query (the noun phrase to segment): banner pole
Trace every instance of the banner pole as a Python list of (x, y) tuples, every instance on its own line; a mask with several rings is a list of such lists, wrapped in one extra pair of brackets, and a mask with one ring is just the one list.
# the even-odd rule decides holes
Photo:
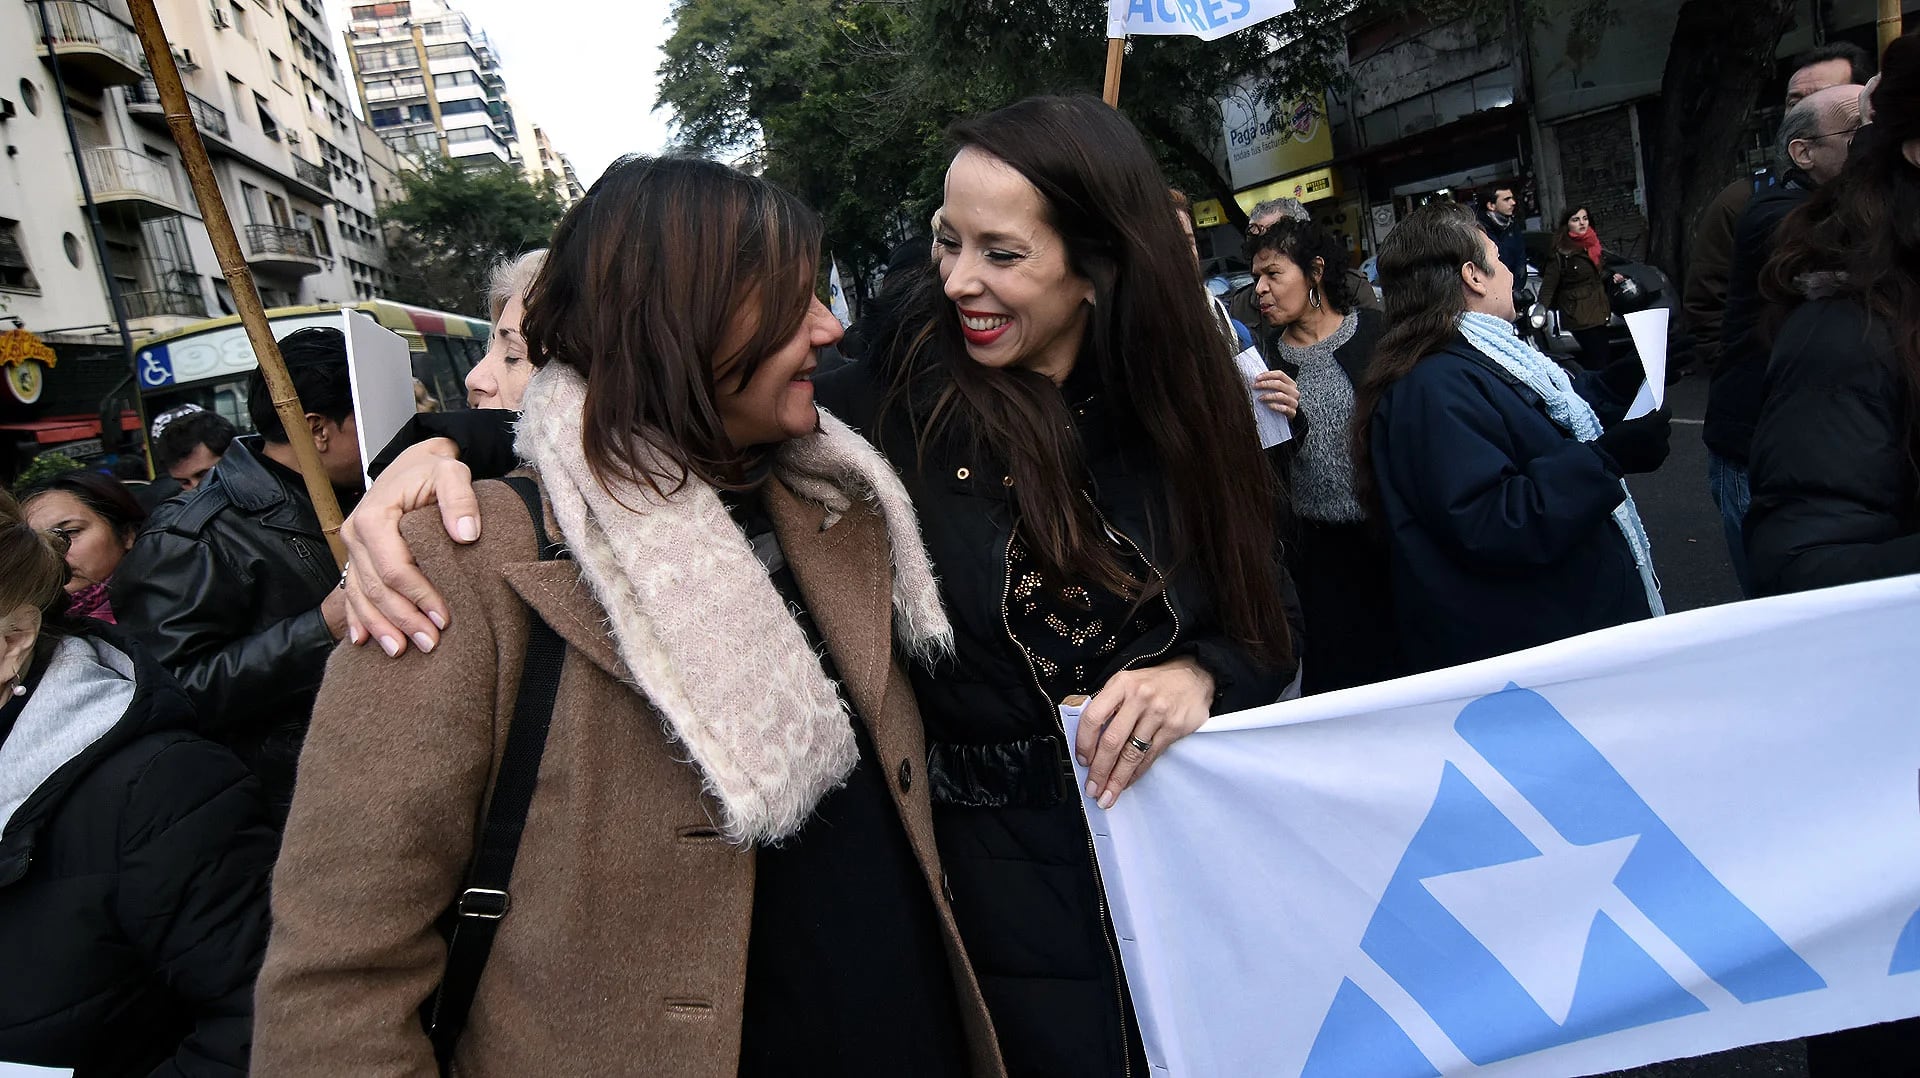
[(1903, 31), (1902, 0), (1879, 0), (1878, 9), (1878, 41), (1879, 51), (1883, 54), (1892, 41), (1901, 36)]
[(244, 257), (204, 145), (194, 121), (188, 99), (153, 0), (130, 0), (130, 11), (161, 100), (167, 125), (178, 148), (215, 252), (264, 377), (267, 390), (296, 457), (317, 518), (337, 565), (344, 568), (347, 556), (340, 532), (342, 517), (337, 498), (310, 436), (303, 408), (275, 341), (253, 278)]
[(1103, 91), (1103, 100), (1111, 107), (1117, 108), (1125, 41), (1123, 37), (1109, 37)]

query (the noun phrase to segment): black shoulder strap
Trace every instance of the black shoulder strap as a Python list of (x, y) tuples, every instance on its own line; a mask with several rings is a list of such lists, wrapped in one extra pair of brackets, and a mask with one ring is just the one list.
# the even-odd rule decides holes
[[(509, 884), (542, 760), (564, 657), (564, 642), (538, 614), (530, 610), (529, 643), (502, 760), (465, 889), (453, 908), (446, 970), (427, 1017), (427, 1030), (444, 1074), (464, 1027), (499, 924), (510, 909)], [(550, 542), (538, 490), (533, 480), (515, 475), (504, 480), (524, 501), (532, 519), (542, 561), (566, 556), (563, 545)]]

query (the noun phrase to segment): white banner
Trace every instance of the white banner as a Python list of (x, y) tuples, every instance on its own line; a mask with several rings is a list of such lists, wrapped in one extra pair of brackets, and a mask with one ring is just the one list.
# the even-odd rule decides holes
[(1243, 30), (1293, 9), (1295, 0), (1109, 0), (1108, 38), (1118, 38), (1130, 35), (1191, 36), (1212, 40)]
[(1435, 673), (1217, 718), (1175, 746), (1108, 812), (1085, 806), (1154, 1073), (1176, 1077), (1413, 1078), (1417, 1076), (1590, 1074), (1920, 1014), (1920, 723), (1917, 719), (1920, 576), (1675, 614)]

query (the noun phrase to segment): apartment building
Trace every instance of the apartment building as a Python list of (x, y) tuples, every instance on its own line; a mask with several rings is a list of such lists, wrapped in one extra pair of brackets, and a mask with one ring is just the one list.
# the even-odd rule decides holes
[[(0, 393), (0, 432), (31, 403), (30, 417), (59, 411), (89, 412), (130, 370), (104, 277), (112, 276), (135, 339), (237, 311), (214, 254), (123, 0), (0, 0), (0, 268), (0, 318), (33, 332), (61, 358), (31, 402)], [(159, 14), (247, 264), (267, 306), (350, 301), (377, 293), (387, 270), (376, 196), (324, 13), (314, 0), (158, 0)], [(97, 209), (107, 272), (102, 274), (81, 180)]]
[(528, 174), (535, 182), (550, 181), (555, 192), (566, 206), (571, 207), (575, 202), (584, 197), (585, 191), (569, 158), (555, 149), (545, 129), (537, 124), (529, 124), (534, 152), (525, 156), (524, 165)]
[(444, 0), (401, 0), (354, 5), (347, 40), (358, 88), (369, 123), (389, 145), (402, 152), (477, 163), (489, 161), (519, 165), (523, 158), (521, 138), (496, 51), (486, 34)]

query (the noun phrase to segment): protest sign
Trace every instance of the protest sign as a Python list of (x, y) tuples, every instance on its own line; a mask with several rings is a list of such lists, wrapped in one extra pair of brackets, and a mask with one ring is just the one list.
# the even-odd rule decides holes
[(1153, 1073), (1174, 1078), (1590, 1074), (1920, 1014), (1920, 724), (1913, 721), (1912, 641), (1920, 638), (1920, 576), (1706, 609), (1632, 624), (1465, 666), (1217, 718), (1175, 745), (1107, 812), (1085, 805)]
[(355, 420), (363, 471), (415, 413), (412, 369), (407, 341), (362, 312), (345, 308), (336, 315), (345, 336)]
[(1191, 36), (1212, 40), (1243, 30), (1293, 9), (1295, 0), (1109, 0), (1109, 38), (1121, 38), (1130, 35)]

